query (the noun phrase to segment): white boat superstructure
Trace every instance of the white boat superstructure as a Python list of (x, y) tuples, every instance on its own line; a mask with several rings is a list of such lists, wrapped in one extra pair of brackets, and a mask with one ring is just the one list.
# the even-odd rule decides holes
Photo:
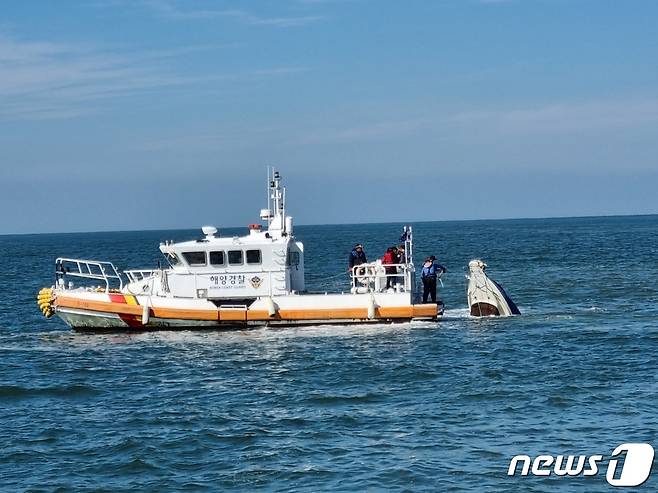
[[(159, 248), (169, 265), (165, 268), (142, 270), (127, 270), (122, 273), (110, 262), (64, 258), (56, 259), (56, 285), (39, 291), (39, 304), (46, 316), (56, 314), (74, 329), (130, 328), (145, 329), (195, 327), (242, 327), (256, 325), (276, 325), (394, 321), (417, 319), (437, 319), (442, 313), (442, 304), (415, 304), (415, 272), (413, 262), (413, 230), (405, 226), (405, 257), (402, 263), (384, 267), (380, 260), (353, 268), (348, 292), (315, 294), (306, 291), (304, 271), (304, 245), (294, 237), (293, 218), (286, 214), (285, 192), (279, 172), (268, 170), (268, 207), (259, 213), (262, 223), (250, 224), (245, 236), (222, 236), (215, 226), (203, 226), (203, 238), (191, 241), (162, 243)], [(386, 288), (388, 277), (395, 277), (394, 281)]]

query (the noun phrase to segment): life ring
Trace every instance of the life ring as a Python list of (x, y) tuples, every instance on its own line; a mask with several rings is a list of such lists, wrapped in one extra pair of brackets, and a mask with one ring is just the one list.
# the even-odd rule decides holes
[(376, 267), (373, 265), (367, 265), (363, 264), (354, 268), (354, 276), (356, 279), (356, 283), (365, 286), (367, 286), (376, 275)]

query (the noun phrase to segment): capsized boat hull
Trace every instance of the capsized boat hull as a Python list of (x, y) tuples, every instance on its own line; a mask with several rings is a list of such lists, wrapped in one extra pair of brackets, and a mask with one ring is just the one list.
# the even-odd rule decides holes
[(87, 291), (83, 290), (65, 290), (60, 293), (55, 292), (53, 304), (54, 313), (75, 330), (133, 330), (241, 328), (263, 326), (401, 322), (413, 320), (437, 320), (443, 314), (442, 304), (410, 304), (408, 295), (403, 293), (327, 294), (306, 294), (257, 299), (249, 305), (216, 304), (206, 299), (182, 299)]
[(468, 302), (471, 316), (479, 317), (490, 316), (504, 316), (519, 315), (520, 311), (501, 285), (489, 277), (485, 272), (486, 264), (480, 260), (476, 259), (469, 262), (469, 282), (467, 292)]

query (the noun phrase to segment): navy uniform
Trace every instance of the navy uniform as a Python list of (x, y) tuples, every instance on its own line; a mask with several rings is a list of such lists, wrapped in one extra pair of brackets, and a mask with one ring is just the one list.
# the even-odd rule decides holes
[(432, 303), (436, 303), (436, 298), (437, 280), (439, 273), (444, 273), (447, 269), (443, 266), (435, 262), (436, 257), (432, 256), (427, 258), (423, 266), (421, 277), (423, 284), (423, 303), (427, 303), (429, 298), (431, 298)]
[(349, 258), (349, 270), (352, 271), (354, 267), (368, 262), (365, 253), (361, 244), (357, 244), (351, 252)]

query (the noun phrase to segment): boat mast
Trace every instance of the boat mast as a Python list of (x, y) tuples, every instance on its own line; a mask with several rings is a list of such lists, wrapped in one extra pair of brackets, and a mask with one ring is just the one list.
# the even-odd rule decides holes
[(272, 202), (274, 215), (275, 219), (278, 216), (282, 218), (284, 209), (284, 193), (285, 189), (282, 190), (281, 183), (280, 185), (281, 180), (279, 172), (273, 169), (273, 174), (271, 182), (272, 194)]
[[(270, 195), (271, 173), (271, 167), (267, 165), (267, 176), (266, 195), (267, 211), (271, 211), (271, 199)], [(268, 228), (271, 221), (271, 213), (268, 213), (265, 217), (267, 220)], [(263, 212), (261, 212), (261, 217), (263, 217)]]
[(267, 198), (268, 208), (261, 210), (261, 219), (267, 220), (269, 233), (286, 233), (286, 229), (291, 229), (286, 225), (285, 208), (285, 187), (281, 187), (281, 178), (280, 173), (273, 168), (268, 166), (268, 183)]

